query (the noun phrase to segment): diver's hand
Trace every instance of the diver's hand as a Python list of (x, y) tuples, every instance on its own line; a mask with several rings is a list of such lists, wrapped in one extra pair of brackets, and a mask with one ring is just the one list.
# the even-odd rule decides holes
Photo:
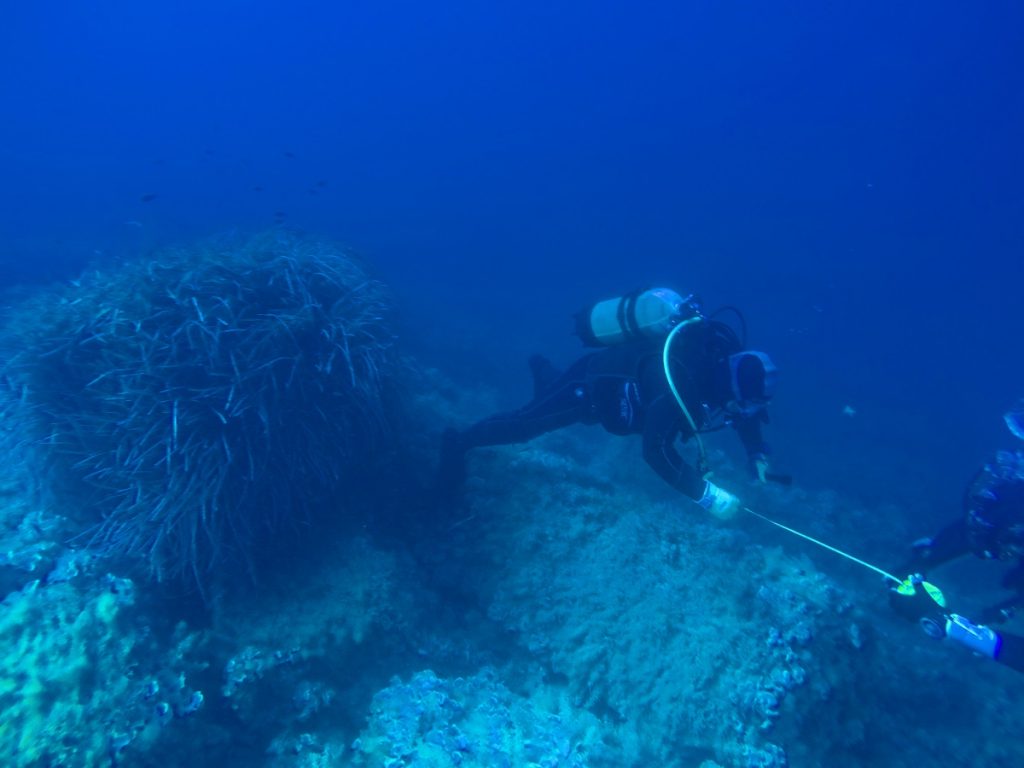
[(931, 559), (934, 550), (935, 540), (931, 537), (924, 537), (916, 540), (911, 544), (911, 556), (914, 562), (923, 564)]
[(934, 545), (934, 539), (925, 537), (916, 540), (911, 544), (909, 556), (893, 572), (897, 574), (906, 573), (912, 574), (924, 579), (930, 563)]
[(730, 520), (737, 514), (740, 508), (740, 501), (736, 496), (706, 480), (704, 495), (695, 502), (720, 520)]
[(768, 481), (768, 473), (770, 469), (770, 465), (766, 455), (762, 453), (755, 453), (750, 456), (749, 465), (752, 479), (761, 484), (766, 484)]

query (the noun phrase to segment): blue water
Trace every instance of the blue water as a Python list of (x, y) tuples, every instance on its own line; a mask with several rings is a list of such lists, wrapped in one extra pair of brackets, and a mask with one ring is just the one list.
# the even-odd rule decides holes
[(431, 363), (496, 389), (509, 407), (528, 395), (527, 355), (539, 351), (564, 364), (579, 352), (569, 316), (588, 302), (654, 283), (699, 293), (708, 306), (737, 305), (748, 318), (751, 343), (776, 357), (783, 377), (770, 431), (776, 466), (805, 486), (898, 505), (924, 534), (956, 513), (963, 485), (986, 454), (1011, 442), (999, 415), (1024, 389), (1020, 303), (1024, 272), (1024, 12), (1016, 3), (586, 3), (242, 2), (152, 4), (114, 0), (64, 7), (22, 3), (4, 8), (0, 35), (0, 284), (12, 285), (71, 279), (88, 265), (228, 231), (256, 231), (283, 225), (342, 241), (362, 253), (399, 296), (410, 345)]
[[(87, 260), (219, 232), (289, 225), (339, 238), (367, 255), (401, 294), (408, 316), (441, 337), (486, 340), (494, 378), (505, 382), (512, 403), (528, 385), (519, 359), (538, 349), (568, 360), (576, 351), (567, 316), (587, 301), (658, 281), (701, 293), (709, 305), (737, 304), (749, 315), (753, 342), (775, 353), (786, 375), (776, 414), (778, 458), (813, 485), (839, 485), (925, 507), (953, 496), (977, 459), (1002, 437), (997, 414), (1019, 392), (1023, 362), (1012, 351), (1021, 326), (1013, 313), (1024, 273), (1022, 12), (1012, 5), (799, 3), (750, 8), (712, 3), (522, 4), (504, 9), (482, 4), (183, 3), (161, 9), (110, 1), (51, 13), (24, 4), (6, 9), (0, 44), (3, 79), (0, 154), (4, 170), (0, 273), (4, 282), (74, 275)], [(845, 404), (858, 410), (855, 420), (840, 417)]]

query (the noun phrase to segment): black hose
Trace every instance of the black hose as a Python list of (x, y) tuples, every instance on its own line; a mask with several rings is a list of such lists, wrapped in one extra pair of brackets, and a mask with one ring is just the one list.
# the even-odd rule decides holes
[(739, 341), (741, 349), (746, 349), (747, 335), (747, 325), (745, 317), (737, 307), (730, 305), (724, 305), (708, 315), (708, 319), (712, 320), (718, 315), (724, 312), (732, 312), (740, 324), (740, 334), (736, 336), (735, 330), (725, 323), (721, 321), (716, 322), (721, 327), (728, 328), (737, 339)]

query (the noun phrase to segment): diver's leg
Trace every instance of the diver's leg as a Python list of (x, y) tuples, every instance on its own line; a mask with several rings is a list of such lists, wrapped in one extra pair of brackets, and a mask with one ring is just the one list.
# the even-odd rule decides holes
[(438, 472), (438, 488), (444, 492), (450, 492), (458, 487), (465, 478), (465, 455), (470, 449), (483, 446), (511, 444), (525, 442), (545, 433), (582, 421), (589, 410), (583, 388), (569, 388), (555, 393), (534, 406), (509, 413), (496, 415), (478, 422), (462, 432), (451, 428), (444, 430)]
[[(590, 399), (584, 382), (590, 355), (583, 357), (557, 378), (544, 390), (536, 394), (532, 401), (519, 410), (495, 415), (476, 423), (464, 431), (448, 429), (443, 433), (437, 485), (442, 489), (458, 488), (464, 478), (465, 453), (475, 447), (525, 442), (542, 434), (580, 422), (592, 421)], [(546, 366), (531, 361), (531, 368), (535, 370), (535, 383)]]
[(463, 432), (458, 433), (457, 443), (463, 451), (482, 446), (519, 443), (528, 441), (540, 435), (580, 422), (587, 421), (590, 415), (591, 405), (584, 378), (585, 367), (578, 361), (529, 403), (518, 410), (494, 415), (476, 423)]

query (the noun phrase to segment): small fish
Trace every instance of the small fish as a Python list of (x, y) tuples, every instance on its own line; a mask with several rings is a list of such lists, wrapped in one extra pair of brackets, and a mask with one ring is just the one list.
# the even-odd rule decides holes
[(289, 151), (284, 151), (284, 156), (289, 159), (295, 159), (296, 155), (293, 152)]
[(257, 192), (262, 192), (264, 188), (259, 185), (257, 185), (252, 187), (252, 191)]
[(848, 417), (852, 417), (856, 416), (857, 412), (853, 406), (849, 405), (845, 405), (841, 411), (843, 415)]
[(282, 219), (286, 218), (287, 214), (285, 212), (281, 211), (276, 211), (273, 216), (277, 219)]
[(324, 188), (328, 185), (328, 181), (324, 179), (321, 179), (316, 182), (315, 186), (319, 188)]
[(148, 193), (141, 196), (140, 201), (144, 203), (150, 202), (158, 198), (158, 194), (154, 193)]

